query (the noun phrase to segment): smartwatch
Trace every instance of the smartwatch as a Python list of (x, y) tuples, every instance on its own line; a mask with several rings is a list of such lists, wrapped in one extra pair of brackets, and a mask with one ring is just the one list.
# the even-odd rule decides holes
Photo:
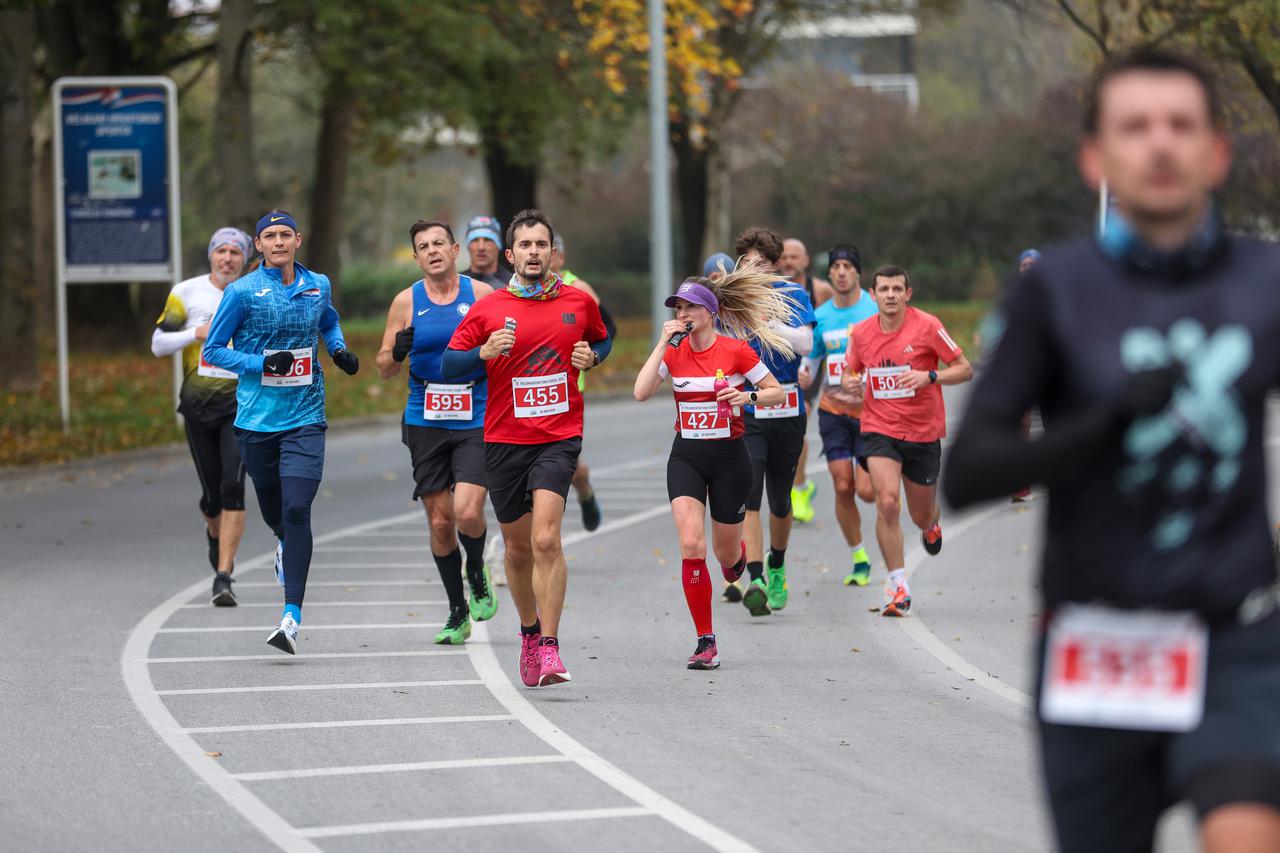
[(758, 397), (757, 393), (754, 391), (749, 392), (749, 400), (752, 405), (754, 405), (757, 403)]
[(930, 370), (928, 373), (930, 383), (933, 384), (937, 382), (937, 372), (934, 370)]

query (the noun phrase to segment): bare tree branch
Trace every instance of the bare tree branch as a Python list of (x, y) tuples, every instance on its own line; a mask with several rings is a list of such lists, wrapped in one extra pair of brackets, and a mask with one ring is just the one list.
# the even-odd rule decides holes
[(1057, 0), (1058, 6), (1074, 25), (1093, 41), (1098, 47), (1104, 56), (1110, 52), (1104, 35), (1090, 26), (1080, 15), (1072, 5), (1070, 0)]

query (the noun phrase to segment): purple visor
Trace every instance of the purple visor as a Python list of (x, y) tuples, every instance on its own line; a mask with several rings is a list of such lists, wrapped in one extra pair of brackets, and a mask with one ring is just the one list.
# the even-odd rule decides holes
[(669, 308), (676, 308), (677, 301), (682, 299), (703, 306), (713, 315), (718, 313), (718, 300), (709, 288), (694, 281), (684, 281), (676, 292), (665, 300), (664, 305)]

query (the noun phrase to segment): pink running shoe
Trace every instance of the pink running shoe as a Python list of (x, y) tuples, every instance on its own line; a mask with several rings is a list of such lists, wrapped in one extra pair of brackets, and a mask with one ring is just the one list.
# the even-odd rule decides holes
[(526, 687), (534, 687), (538, 686), (541, 669), (539, 646), (541, 634), (528, 635), (521, 633), (521, 647), (519, 659), (519, 668), (522, 681)]
[(687, 668), (691, 670), (709, 670), (718, 668), (720, 664), (715, 635), (710, 634), (699, 637), (695, 652), (689, 659)]
[(563, 663), (559, 654), (558, 645), (549, 643), (544, 640), (537, 650), (541, 668), (537, 681), (537, 686), (547, 686), (570, 681), (571, 677)]

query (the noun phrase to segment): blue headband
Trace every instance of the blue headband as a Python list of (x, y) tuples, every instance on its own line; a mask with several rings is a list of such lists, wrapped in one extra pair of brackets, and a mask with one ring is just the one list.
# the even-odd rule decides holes
[(1039, 251), (1035, 249), (1027, 249), (1019, 256), (1019, 265), (1029, 259), (1037, 261), (1041, 260), (1041, 255)]
[(287, 226), (296, 232), (299, 230), (295, 221), (291, 215), (285, 212), (279, 211), (265, 213), (258, 221), (255, 230), (255, 236), (260, 235), (266, 228), (274, 226)]
[(209, 242), (207, 255), (211, 257), (216, 249), (224, 245), (229, 245), (239, 250), (246, 260), (251, 256), (253, 248), (252, 240), (249, 235), (237, 228), (231, 227), (223, 227), (214, 232)]

